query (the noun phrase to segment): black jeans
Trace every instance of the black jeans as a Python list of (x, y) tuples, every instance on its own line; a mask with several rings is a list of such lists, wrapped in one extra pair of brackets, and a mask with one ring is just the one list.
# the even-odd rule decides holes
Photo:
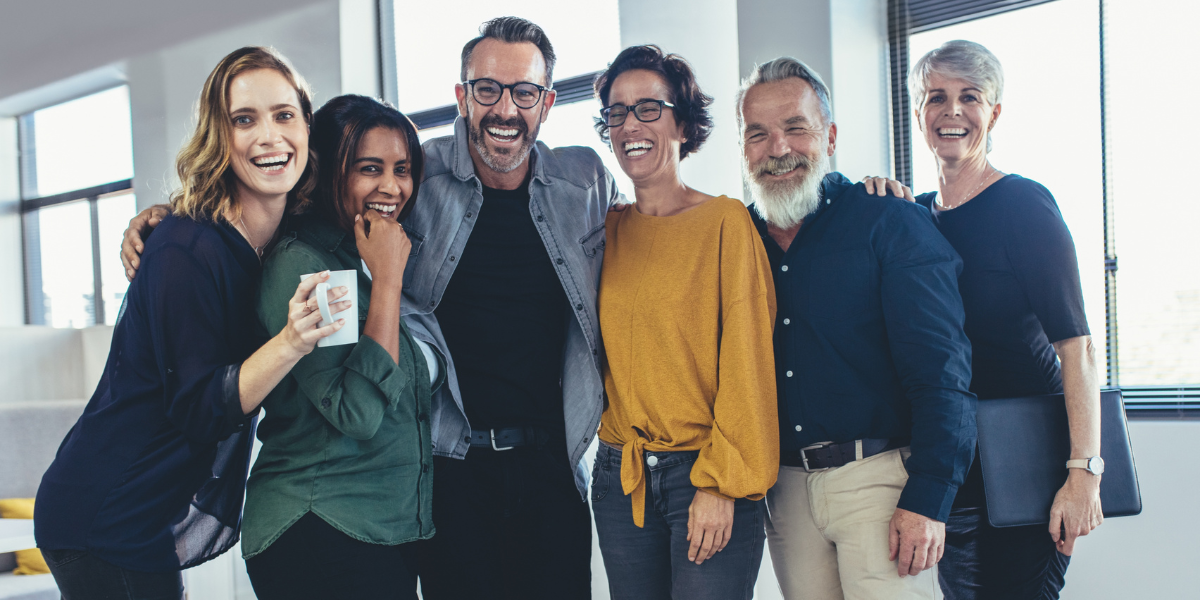
[(471, 448), (465, 460), (434, 457), (433, 516), (437, 534), (430, 540), (421, 543), (421, 587), (424, 600), (508, 599), (532, 600), (543, 599), (566, 600), (590, 599), (591, 525), (588, 506), (575, 487), (573, 467), (568, 464), (565, 442), (551, 442), (543, 448), (528, 446), (500, 452), (483, 448)]
[(264, 551), (246, 561), (247, 571), (259, 600), (334, 600), (383, 599), (416, 600), (416, 548), (414, 543), (391, 545), (374, 544), (354, 539), (325, 522), (311, 511), (290, 527)]
[(42, 553), (54, 577), (63, 600), (178, 600), (184, 597), (181, 574), (177, 571), (165, 573), (148, 573), (128, 570), (102, 560), (83, 550), (62, 550), (42, 549)]
[(939, 566), (939, 580), (946, 600), (1048, 600), (1057, 599), (1065, 583), (1065, 574), (1071, 558), (1058, 552), (1046, 526), (1040, 525), (997, 528), (989, 525), (977, 453), (976, 461), (959, 493), (946, 526), (945, 552)]

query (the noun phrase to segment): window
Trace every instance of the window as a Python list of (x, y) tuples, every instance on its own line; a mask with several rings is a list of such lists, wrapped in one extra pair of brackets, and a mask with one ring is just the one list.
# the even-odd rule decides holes
[(98, 249), (119, 247), (121, 234), (136, 208), (132, 187), (133, 170), (131, 124), (128, 88), (122, 86), (20, 116), (19, 120), (22, 208), (25, 255), (27, 323), (37, 325), (76, 327), (115, 323), (127, 286), (117, 253)]
[(1149, 410), (1190, 410), (1200, 395), (1200, 249), (1190, 228), (1200, 216), (1200, 207), (1188, 199), (1191, 143), (1200, 126), (1185, 118), (1163, 117), (1161, 102), (1200, 93), (1200, 84), (1178, 71), (1178, 59), (1194, 54), (1188, 25), (1200, 17), (1200, 4), (1167, 0), (1060, 0), (990, 1), (890, 0), (896, 175), (912, 181), (917, 192), (936, 188), (936, 167), (912, 118), (905, 85), (909, 64), (927, 51), (950, 39), (967, 39), (986, 45), (1004, 64), (1006, 81), (1002, 116), (995, 129), (992, 159), (998, 168), (1038, 180), (1054, 193), (1076, 243), (1089, 324), (1096, 342), (1107, 351), (1107, 384), (1123, 388), (1129, 405)]

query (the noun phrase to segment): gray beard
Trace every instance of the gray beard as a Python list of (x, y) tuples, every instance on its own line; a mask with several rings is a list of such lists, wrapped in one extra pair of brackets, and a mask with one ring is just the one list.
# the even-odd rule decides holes
[(791, 159), (807, 168), (803, 178), (796, 182), (791, 181), (774, 184), (765, 184), (760, 181), (758, 175), (764, 171), (768, 161), (760, 165), (752, 171), (749, 165), (743, 159), (743, 174), (750, 187), (755, 209), (763, 220), (778, 228), (786, 230), (796, 226), (805, 218), (817, 210), (820, 203), (820, 186), (824, 178), (830, 172), (829, 157), (823, 151), (815, 165), (802, 156), (795, 156)]
[[(487, 145), (483, 128), (489, 125), (496, 125), (500, 123), (481, 123), (479, 128), (470, 123), (470, 116), (468, 116), (469, 139), (485, 164), (491, 169), (499, 173), (509, 173), (516, 169), (527, 160), (540, 129), (540, 122), (532, 132), (527, 131), (522, 135), (521, 144), (513, 151), (504, 150), (499, 152), (494, 152)], [(523, 129), (525, 124), (521, 124), (519, 129)]]

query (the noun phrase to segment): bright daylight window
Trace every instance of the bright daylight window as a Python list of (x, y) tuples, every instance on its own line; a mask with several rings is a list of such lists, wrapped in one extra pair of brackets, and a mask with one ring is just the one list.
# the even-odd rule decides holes
[[(1156, 124), (1163, 105), (1150, 90), (1166, 89), (1165, 104), (1200, 94), (1200, 82), (1180, 74), (1179, 61), (1194, 54), (1190, 25), (1200, 20), (1200, 3), (1169, 0), (1058, 0), (912, 34), (909, 39), (909, 63), (947, 40), (966, 39), (986, 45), (1003, 63), (1006, 81), (1002, 116), (993, 133), (992, 163), (1002, 170), (1040, 181), (1054, 194), (1077, 246), (1088, 321), (1095, 342), (1108, 344), (1108, 385), (1121, 386), (1132, 403), (1200, 398), (1200, 247), (1191, 229), (1200, 218), (1200, 207), (1191, 199), (1192, 141), (1200, 134), (1200, 124), (1186, 118), (1168, 118), (1169, 125)], [(936, 164), (910, 116), (913, 177), (917, 193), (936, 189)], [(1107, 224), (1110, 240), (1108, 268), (1113, 275), (1106, 304), (1104, 235)], [(937, 6), (917, 2), (924, 18)]]
[[(1002, 113), (992, 133), (993, 149), (988, 158), (998, 170), (1038, 181), (1053, 193), (1076, 244), (1088, 324), (1099, 349), (1105, 341), (1104, 265), (1099, 82), (1100, 65), (1097, 0), (1061, 0), (915, 34), (910, 37), (910, 65), (946, 41), (960, 39), (978, 42), (995, 54), (1004, 68), (1005, 82), (1002, 101)], [(937, 165), (914, 119), (911, 130), (914, 193), (937, 191)]]
[(60, 327), (85, 327), (99, 323), (114, 324), (127, 287), (117, 252), (123, 230), (135, 211), (130, 109), (128, 87), (121, 86), (24, 115), (19, 118), (20, 136), (22, 205), (25, 253), (27, 323)]
[(1200, 217), (1191, 175), (1195, 173), (1195, 140), (1200, 134), (1200, 122), (1165, 109), (1200, 95), (1200, 81), (1186, 72), (1195, 54), (1194, 26), (1200, 19), (1200, 3), (1175, 0), (1107, 0), (1105, 4), (1108, 165), (1115, 226), (1119, 364), (1119, 383), (1123, 386), (1200, 384), (1200, 246), (1194, 229)]
[[(445, 8), (435, 3), (393, 3), (394, 16), (398, 107), (407, 114), (418, 113), (451, 105), (455, 102), (454, 85), (459, 82), (461, 49), (465, 43), (478, 35), (479, 25), (492, 18), (509, 15), (530, 19), (543, 28), (553, 44), (557, 59), (553, 77), (559, 81), (603, 70), (621, 49), (617, 0), (601, 0), (587, 3), (538, 0), (466, 0), (455, 5), (453, 19), (445, 19)], [(615, 158), (593, 129), (592, 118), (599, 115), (599, 105), (589, 96), (565, 101), (561, 94), (537, 138), (551, 147), (576, 145), (594, 148), (617, 180), (620, 191), (631, 192), (632, 187), (618, 167)], [(421, 141), (452, 133), (449, 124), (422, 129)], [(409, 26), (413, 23), (435, 24), (414, 29)]]

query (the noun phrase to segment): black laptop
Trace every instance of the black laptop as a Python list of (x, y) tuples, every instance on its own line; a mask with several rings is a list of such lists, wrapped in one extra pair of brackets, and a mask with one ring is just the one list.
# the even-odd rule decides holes
[[(1055, 495), (1065, 482), (1068, 472), (1064, 463), (1071, 457), (1064, 395), (1052, 395), (978, 401), (978, 444), (990, 523), (996, 527), (1048, 524), (1050, 511)], [(1104, 518), (1140, 514), (1142, 507), (1133, 453), (1131, 448), (1122, 397), (1119, 389), (1101, 392), (1101, 455), (1106, 465), (1099, 488)]]

